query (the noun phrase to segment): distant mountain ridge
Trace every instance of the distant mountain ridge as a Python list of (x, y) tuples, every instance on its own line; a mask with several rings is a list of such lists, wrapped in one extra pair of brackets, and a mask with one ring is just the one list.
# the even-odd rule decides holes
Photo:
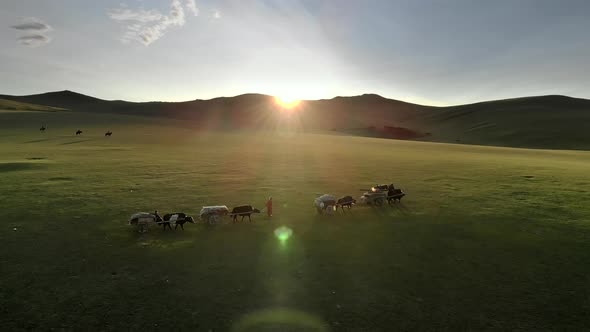
[(374, 94), (303, 101), (297, 110), (292, 112), (282, 112), (272, 96), (260, 94), (245, 94), (232, 97), (222, 97), (205, 100), (198, 99), (184, 102), (131, 102), (119, 100), (105, 100), (67, 90), (24, 96), (0, 95), (0, 99), (66, 109), (81, 112), (97, 112), (183, 119), (189, 125), (199, 128), (210, 129), (244, 128), (249, 129), (267, 129), (279, 126), (294, 126), (302, 130), (328, 130), (357, 135), (405, 139), (414, 139), (443, 142), (520, 147), (590, 150), (590, 132), (587, 128), (590, 123), (590, 100), (557, 95), (538, 96), (489, 101), (463, 105), (443, 107), (426, 106), (390, 99)]

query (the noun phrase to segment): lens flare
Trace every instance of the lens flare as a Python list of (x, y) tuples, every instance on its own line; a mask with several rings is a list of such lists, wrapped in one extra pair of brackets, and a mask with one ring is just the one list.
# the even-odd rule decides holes
[(275, 236), (278, 238), (281, 243), (284, 243), (290, 238), (292, 234), (292, 230), (290, 228), (283, 226), (281, 226), (274, 231)]
[(232, 327), (231, 332), (259, 331), (268, 331), (272, 327), (274, 331), (286, 330), (305, 331), (326, 332), (330, 331), (329, 325), (322, 319), (317, 316), (304, 312), (292, 309), (284, 308), (270, 308), (250, 313), (240, 318)]
[(283, 97), (275, 96), (275, 101), (279, 106), (283, 108), (290, 109), (294, 108), (299, 105), (301, 101), (298, 99), (290, 97)]

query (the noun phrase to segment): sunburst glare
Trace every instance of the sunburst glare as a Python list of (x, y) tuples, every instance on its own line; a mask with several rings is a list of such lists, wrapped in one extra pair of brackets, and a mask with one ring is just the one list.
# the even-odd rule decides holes
[(301, 102), (301, 100), (291, 97), (284, 96), (280, 97), (281, 96), (276, 96), (275, 99), (276, 103), (281, 107), (287, 109), (292, 109), (298, 106)]

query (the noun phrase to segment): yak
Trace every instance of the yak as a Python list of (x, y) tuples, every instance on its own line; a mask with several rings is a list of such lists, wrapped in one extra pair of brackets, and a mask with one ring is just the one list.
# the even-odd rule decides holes
[(105, 137), (107, 136), (111, 137), (109, 136), (112, 136), (112, 132), (111, 131), (107, 131), (104, 135)]
[(163, 220), (158, 223), (162, 225), (165, 231), (166, 227), (167, 227), (172, 230), (171, 225), (173, 222), (175, 225), (175, 230), (180, 225), (181, 229), (184, 230), (184, 226), (183, 226), (186, 222), (195, 223), (193, 217), (186, 215), (188, 214), (182, 213), (174, 213), (170, 214), (166, 214), (163, 216)]
[(390, 188), (390, 190), (388, 192), (387, 200), (390, 205), (396, 201), (401, 202), (401, 200), (405, 195), (405, 193), (400, 189)]
[(77, 130), (76, 133), (76, 135), (79, 135), (83, 133), (82, 130)]
[(243, 221), (246, 216), (248, 217), (250, 222), (252, 221), (251, 218), (251, 214), (256, 213), (260, 213), (260, 210), (252, 207), (251, 205), (241, 205), (243, 206), (238, 206), (233, 208), (230, 214), (234, 223), (237, 222), (237, 217), (240, 216), (242, 217), (241, 221)]
[(337, 200), (336, 204), (336, 208), (340, 207), (342, 210), (343, 212), (345, 205), (350, 210), (352, 206), (356, 204), (356, 200), (351, 196), (345, 196)]
[(42, 128), (41, 126), (39, 130), (41, 131), (45, 131), (46, 130), (46, 126), (44, 125), (42, 125)]

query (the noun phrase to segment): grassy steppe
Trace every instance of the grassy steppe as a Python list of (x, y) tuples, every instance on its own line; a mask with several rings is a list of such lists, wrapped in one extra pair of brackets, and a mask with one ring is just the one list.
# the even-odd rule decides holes
[[(1, 223), (0, 284), (1, 321), (4, 329), (127, 330), (239, 330), (258, 331), (277, 329), (352, 331), (423, 330), (584, 330), (590, 323), (590, 223), (590, 153), (453, 145), (312, 134), (236, 132), (201, 133), (184, 128), (182, 123), (101, 114), (14, 112), (0, 114), (0, 207), (5, 217)], [(125, 224), (129, 215), (137, 211), (186, 212), (197, 214), (202, 205), (251, 203), (260, 208), (269, 194), (275, 199), (275, 216), (270, 220), (258, 214), (251, 223), (210, 227), (188, 224), (185, 231), (163, 232), (155, 227), (142, 236)], [(380, 182), (393, 182), (409, 193), (402, 206), (378, 208), (356, 207), (350, 215), (318, 216), (311, 207), (315, 192), (360, 195), (360, 189)], [(272, 232), (280, 226), (292, 228), (293, 236), (282, 245)], [(49, 125), (46, 133), (38, 132), (40, 122)], [(112, 138), (102, 136), (108, 128), (114, 131)], [(79, 128), (85, 131), (80, 138), (72, 134)]]

